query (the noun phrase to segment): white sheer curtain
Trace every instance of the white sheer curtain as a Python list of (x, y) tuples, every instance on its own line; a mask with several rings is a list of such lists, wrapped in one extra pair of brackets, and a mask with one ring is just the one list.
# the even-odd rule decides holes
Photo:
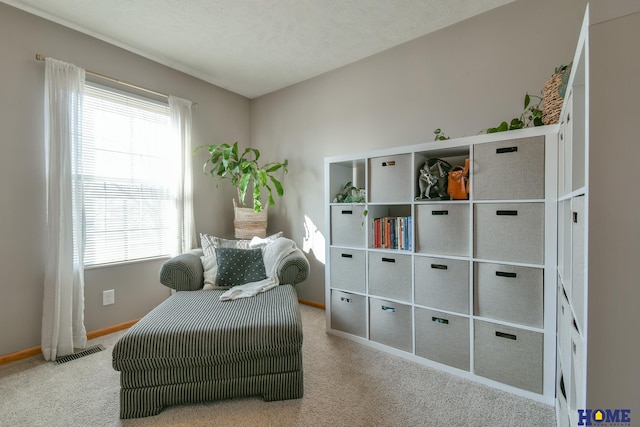
[(83, 228), (83, 185), (79, 159), (81, 147), (82, 108), (85, 78), (85, 69), (47, 57), (45, 76), (45, 144), (47, 244), (41, 341), (42, 352), (46, 360), (54, 360), (58, 357), (74, 353), (74, 348), (86, 347), (86, 332), (84, 324), (84, 282), (83, 259), (84, 233)]
[(193, 205), (192, 172), (191, 124), (192, 120), (192, 115), (191, 110), (192, 102), (173, 96), (169, 96), (169, 102), (171, 121), (174, 134), (180, 144), (180, 154), (179, 158), (181, 167), (177, 187), (177, 228), (178, 232), (176, 250), (178, 254), (185, 252), (197, 246), (197, 241)]

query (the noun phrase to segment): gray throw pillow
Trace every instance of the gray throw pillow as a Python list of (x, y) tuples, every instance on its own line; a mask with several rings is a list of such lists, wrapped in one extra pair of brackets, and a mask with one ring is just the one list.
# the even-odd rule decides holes
[(218, 270), (216, 281), (216, 286), (236, 286), (251, 282), (259, 281), (267, 278), (261, 249), (215, 248), (217, 260)]

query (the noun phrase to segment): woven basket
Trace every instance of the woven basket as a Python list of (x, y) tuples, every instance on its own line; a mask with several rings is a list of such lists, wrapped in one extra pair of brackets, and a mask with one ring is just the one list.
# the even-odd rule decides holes
[(237, 206), (236, 200), (233, 198), (234, 212), (235, 239), (251, 239), (255, 236), (260, 237), (266, 237), (268, 208), (266, 206), (262, 211), (258, 213), (253, 210), (253, 208), (244, 208)]
[(542, 120), (545, 125), (554, 124), (558, 123), (563, 103), (563, 99), (559, 94), (558, 89), (562, 83), (562, 73), (556, 73), (544, 84), (542, 93), (543, 97), (543, 111)]

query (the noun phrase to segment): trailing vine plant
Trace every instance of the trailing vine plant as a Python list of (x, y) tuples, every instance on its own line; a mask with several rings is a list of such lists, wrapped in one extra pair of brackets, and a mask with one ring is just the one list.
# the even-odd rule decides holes
[(442, 140), (447, 140), (451, 138), (445, 134), (440, 128), (438, 128), (434, 130), (435, 137), (434, 139), (435, 141)]
[[(520, 116), (512, 119), (510, 122), (503, 121), (499, 126), (486, 129), (486, 133), (493, 133), (514, 130), (532, 126), (540, 126), (544, 125), (542, 118), (542, 98), (538, 96), (526, 94), (524, 100), (524, 110)], [(530, 103), (532, 97), (538, 99), (535, 104)]]
[[(524, 109), (521, 115), (510, 120), (501, 122), (498, 126), (489, 128), (479, 133), (493, 133), (521, 129), (528, 127), (544, 126), (542, 119), (543, 113), (542, 107), (543, 99), (544, 98), (526, 93), (524, 99)], [(561, 74), (561, 84), (558, 88), (558, 93), (562, 99), (565, 96), (572, 66), (572, 61), (568, 64), (555, 67), (554, 74)], [(451, 139), (439, 128), (434, 130), (435, 137), (434, 141)]]

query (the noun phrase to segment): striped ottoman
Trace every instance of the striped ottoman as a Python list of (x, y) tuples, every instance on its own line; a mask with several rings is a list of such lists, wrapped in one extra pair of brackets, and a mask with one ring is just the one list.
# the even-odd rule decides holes
[(177, 292), (145, 316), (122, 336), (113, 348), (113, 368), (121, 373), (120, 418), (133, 418), (158, 414), (165, 406), (238, 397), (259, 395), (266, 401), (301, 398), (303, 394), (302, 347), (303, 336), (301, 319), (296, 293), (293, 285), (282, 285), (254, 297), (227, 301), (218, 300), (222, 291), (205, 290)]

